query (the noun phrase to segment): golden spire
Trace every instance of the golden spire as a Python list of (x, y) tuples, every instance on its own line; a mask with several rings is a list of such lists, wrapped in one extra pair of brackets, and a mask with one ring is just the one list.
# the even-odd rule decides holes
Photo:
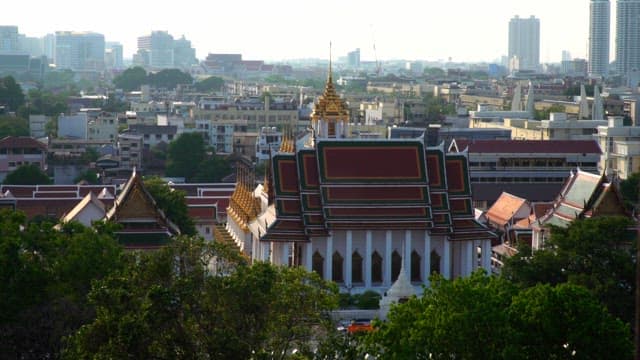
[[(332, 57), (331, 59), (332, 46), (330, 42), (330, 50), (328, 76), (324, 91), (315, 104), (311, 117), (312, 123), (316, 124), (321, 120), (325, 122), (334, 124), (338, 122), (349, 123), (349, 110), (346, 103), (337, 93), (333, 83), (332, 72)], [(324, 137), (331, 136), (336, 136), (335, 130), (329, 130), (330, 134), (318, 134)]]

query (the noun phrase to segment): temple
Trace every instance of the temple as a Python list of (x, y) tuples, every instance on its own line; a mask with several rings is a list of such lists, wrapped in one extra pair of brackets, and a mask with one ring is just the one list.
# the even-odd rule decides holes
[(423, 139), (365, 139), (349, 138), (349, 110), (335, 90), (330, 69), (324, 92), (316, 103), (312, 115), (312, 128), (306, 136), (298, 139), (292, 134), (285, 136), (280, 150), (271, 156), (264, 183), (254, 188), (254, 178), (247, 164), (238, 166), (238, 183), (227, 211), (229, 215), (226, 229), (243, 252), (252, 259), (290, 266), (303, 266), (338, 284), (342, 291), (357, 293), (367, 290), (386, 292), (398, 277), (403, 263), (409, 280), (417, 292), (435, 271), (447, 278), (466, 276), (479, 267), (491, 272), (491, 242), (497, 236), (474, 218), (467, 154), (463, 152), (445, 152), (444, 147), (426, 147)]

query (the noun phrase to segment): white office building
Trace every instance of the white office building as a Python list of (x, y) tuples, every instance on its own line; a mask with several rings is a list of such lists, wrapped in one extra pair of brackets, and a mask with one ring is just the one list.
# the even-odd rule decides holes
[(640, 21), (637, 20), (640, 18), (640, 0), (617, 0), (616, 30), (616, 66), (619, 73), (626, 77), (633, 71), (640, 69)]
[(540, 20), (532, 16), (529, 18), (522, 18), (516, 16), (509, 21), (509, 39), (508, 54), (510, 62), (510, 71), (519, 71), (524, 70), (537, 71), (540, 66)]

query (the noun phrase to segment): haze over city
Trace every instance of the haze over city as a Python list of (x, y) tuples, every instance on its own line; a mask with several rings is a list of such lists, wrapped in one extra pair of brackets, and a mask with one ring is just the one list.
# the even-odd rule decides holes
[[(360, 47), (363, 60), (373, 60), (376, 55), (373, 50), (374, 42), (378, 59), (449, 60), (460, 62), (494, 61), (507, 53), (507, 33), (509, 19), (516, 15), (523, 17), (536, 16), (541, 22), (541, 62), (560, 62), (562, 50), (568, 50), (574, 58), (586, 58), (589, 20), (588, 16), (589, 4), (588, 0), (515, 0), (511, 1), (491, 0), (481, 2), (469, 0), (454, 0), (442, 2), (401, 0), (392, 2), (378, 1), (352, 1), (298, 2), (290, 0), (264, 1), (206, 2), (188, 0), (166, 5), (117, 0), (97, 6), (90, 6), (85, 2), (74, 0), (63, 0), (55, 2), (6, 2), (0, 15), (0, 23), (17, 25), (21, 33), (31, 36), (40, 36), (60, 30), (91, 31), (103, 33), (107, 41), (117, 41), (123, 43), (125, 57), (130, 58), (137, 49), (136, 39), (155, 30), (165, 30), (177, 37), (184, 35), (196, 49), (198, 58), (204, 58), (210, 52), (242, 53), (245, 59), (264, 59), (269, 61), (296, 58), (327, 58), (329, 40), (333, 43), (334, 58)], [(611, 6), (611, 27), (612, 49), (615, 37), (615, 6)]]

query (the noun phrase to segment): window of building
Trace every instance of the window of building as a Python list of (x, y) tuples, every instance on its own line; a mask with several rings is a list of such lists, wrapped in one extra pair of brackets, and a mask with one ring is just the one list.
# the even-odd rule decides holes
[(361, 255), (356, 251), (352, 253), (352, 282), (355, 283), (359, 283), (363, 282), (363, 259)]
[(155, 134), (155, 139), (157, 140), (161, 140), (162, 136), (161, 134)]
[(329, 121), (327, 125), (328, 132), (327, 136), (330, 137), (335, 137), (336, 135), (336, 123), (332, 121)]
[(323, 278), (324, 276), (324, 259), (321, 254), (317, 251), (316, 250), (312, 257), (312, 271), (316, 272), (318, 274)]
[(210, 234), (210, 227), (205, 227), (205, 232), (206, 234)]
[(174, 136), (173, 134), (169, 134), (168, 136), (168, 140), (170, 141), (173, 140)]
[(9, 162), (9, 167), (15, 167), (16, 165), (16, 163), (14, 162)]
[(371, 264), (372, 282), (375, 283), (381, 283), (383, 280), (383, 275), (382, 268), (383, 260), (379, 253), (375, 250), (371, 257)]
[(402, 258), (398, 252), (395, 249), (392, 254), (392, 257), (391, 262), (392, 260), (391, 269), (392, 273), (391, 274), (391, 278), (392, 282), (396, 281), (400, 272), (402, 263)]
[(414, 250), (411, 254), (411, 281), (414, 282), (420, 282), (421, 280), (421, 270), (420, 272), (421, 264), (421, 256)]
[(439, 254), (434, 250), (433, 250), (430, 255), (430, 274), (437, 273), (435, 274), (440, 274), (441, 272), (440, 264), (441, 258)]
[(344, 258), (342, 257), (338, 251), (335, 251), (332, 257), (332, 280), (337, 283), (341, 283), (344, 282), (343, 271)]

